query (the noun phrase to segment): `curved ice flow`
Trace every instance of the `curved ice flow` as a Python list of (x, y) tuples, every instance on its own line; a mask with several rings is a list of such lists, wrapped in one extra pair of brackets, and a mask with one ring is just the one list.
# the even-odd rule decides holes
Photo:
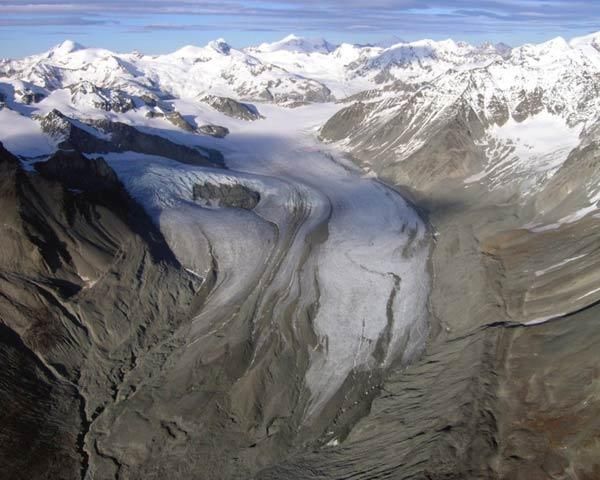
[[(427, 262), (429, 247), (426, 225), (398, 193), (348, 166), (314, 139), (313, 127), (321, 123), (333, 113), (334, 106), (304, 107), (294, 110), (260, 106), (268, 120), (250, 123), (240, 122), (220, 148), (225, 152), (230, 172), (176, 164), (167, 160), (134, 154), (141, 162), (132, 162), (131, 155), (110, 155), (109, 159), (134, 196), (140, 200), (157, 220), (168, 241), (184, 266), (204, 277), (212, 267), (204, 262), (212, 256), (217, 265), (218, 279), (200, 315), (195, 320), (187, 338), (190, 346), (226, 328), (233, 317), (244, 311), (253, 312), (248, 320), (253, 326), (254, 350), (253, 365), (273, 330), (281, 329), (283, 320), (291, 323), (292, 337), (307, 319), (298, 313), (316, 304), (312, 325), (317, 337), (315, 344), (302, 346), (310, 349), (310, 361), (304, 378), (311, 395), (307, 415), (317, 414), (353, 371), (387, 366), (399, 358), (408, 359), (423, 347), (427, 334), (426, 307), (429, 285)], [(200, 180), (221, 183), (242, 183), (261, 192), (261, 201), (254, 211), (203, 208), (191, 201), (191, 187)]]

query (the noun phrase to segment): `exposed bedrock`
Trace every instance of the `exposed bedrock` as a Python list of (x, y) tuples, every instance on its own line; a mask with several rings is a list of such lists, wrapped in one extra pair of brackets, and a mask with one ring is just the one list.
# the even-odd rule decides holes
[(2, 408), (0, 417), (3, 427), (0, 433), (0, 443), (2, 447), (0, 454), (0, 461), (3, 466), (3, 477), (16, 479), (39, 478), (57, 478), (72, 479), (81, 478), (81, 472), (85, 457), (80, 448), (81, 432), (84, 427), (80, 414), (81, 400), (76, 388), (67, 381), (57, 377), (23, 341), (18, 334), (4, 324), (15, 318), (6, 311), (6, 300), (3, 300), (0, 328), (0, 359), (3, 367), (0, 372), (0, 404)]
[(69, 118), (57, 110), (54, 110), (48, 114), (39, 118), (43, 131), (58, 140), (60, 149), (72, 149), (85, 153), (102, 153), (132, 151), (146, 154), (163, 156), (184, 163), (208, 166), (224, 166), (223, 155), (215, 149), (197, 147), (192, 147), (178, 144), (158, 135), (143, 132), (129, 125), (104, 119), (100, 120), (91, 120), (86, 123)]
[(229, 130), (225, 127), (217, 125), (212, 125), (208, 124), (206, 125), (202, 125), (198, 127), (198, 131), (207, 135), (217, 138), (225, 138), (229, 134)]
[(247, 103), (243, 103), (228, 97), (223, 97), (212, 95), (202, 97), (201, 101), (206, 103), (216, 110), (228, 116), (248, 121), (254, 121), (263, 118), (255, 106)]
[[(3, 360), (2, 383), (2, 449), (3, 475), (7, 478), (113, 478), (100, 472), (105, 461), (114, 470), (115, 462), (102, 454), (90, 432), (96, 419), (123, 395), (133, 394), (123, 383), (133, 372), (144, 377), (159, 368), (166, 352), (173, 348), (172, 335), (186, 319), (181, 313), (191, 311), (193, 298), (202, 289), (199, 279), (181, 270), (177, 261), (142, 208), (133, 201), (102, 162), (72, 157), (78, 176), (64, 168), (65, 156), (61, 153), (36, 175), (22, 171), (18, 160), (0, 148), (0, 201), (3, 214), (0, 260), (0, 349)], [(98, 183), (96, 188), (88, 189), (95, 177)]]
[(241, 184), (232, 184), (198, 183), (193, 186), (193, 196), (194, 200), (202, 200), (213, 206), (221, 206), (235, 208), (241, 208), (247, 210), (251, 210), (255, 208), (260, 200), (260, 194)]
[(386, 120), (370, 121), (380, 106), (377, 102), (357, 102), (341, 110), (324, 125), (320, 132), (323, 141), (334, 142), (343, 140), (358, 163), (365, 169), (374, 171), (388, 181), (434, 196), (437, 188), (448, 189), (448, 185), (463, 187), (463, 181), (470, 173), (478, 170), (484, 162), (484, 151), (477, 141), (484, 128), (484, 124), (470, 107), (459, 103), (448, 108), (435, 117), (430, 126), (422, 127), (432, 112), (426, 109), (420, 110), (418, 94), (409, 93), (410, 100)]
[(189, 121), (184, 118), (179, 112), (175, 111), (164, 113), (160, 111), (149, 110), (146, 114), (146, 118), (164, 118), (175, 126), (189, 133), (202, 133), (217, 138), (224, 138), (229, 134), (229, 130), (225, 127), (217, 125), (207, 124), (196, 127)]
[(165, 118), (171, 123), (177, 127), (187, 132), (194, 132), (195, 130), (194, 126), (189, 123), (179, 112), (175, 111), (164, 114)]
[(116, 90), (101, 88), (88, 81), (83, 81), (68, 86), (71, 96), (71, 101), (75, 104), (91, 104), (94, 108), (106, 111), (111, 111), (119, 113), (124, 113), (135, 108), (135, 103), (132, 97), (123, 91), (116, 89)]
[(89, 159), (79, 152), (72, 150), (59, 150), (46, 161), (37, 163), (36, 162), (35, 167), (43, 176), (60, 181), (67, 188), (89, 192), (98, 191), (109, 191), (120, 192), (120, 183), (116, 174), (102, 158), (94, 159)]

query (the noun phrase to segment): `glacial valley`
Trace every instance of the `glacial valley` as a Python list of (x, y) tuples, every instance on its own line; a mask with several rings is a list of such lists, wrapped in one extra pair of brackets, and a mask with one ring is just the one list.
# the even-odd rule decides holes
[(600, 372), (597, 355), (600, 344), (600, 33), (585, 37), (517, 46), (424, 40), (383, 46), (340, 44), (291, 36), (274, 43), (237, 50), (222, 39), (162, 55), (112, 52), (67, 41), (37, 56), (0, 60), (0, 360), (0, 463), (7, 478), (100, 479), (440, 479), (595, 479), (600, 477)]

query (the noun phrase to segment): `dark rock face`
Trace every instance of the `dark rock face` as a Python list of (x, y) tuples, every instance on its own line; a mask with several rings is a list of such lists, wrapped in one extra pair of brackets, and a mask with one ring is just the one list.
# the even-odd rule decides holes
[(174, 111), (166, 113), (150, 111), (145, 115), (149, 118), (164, 118), (177, 127), (189, 133), (202, 133), (217, 138), (223, 138), (229, 134), (229, 130), (225, 127), (209, 124), (196, 127), (187, 120), (178, 112)]
[(260, 194), (243, 185), (239, 184), (232, 185), (224, 184), (203, 183), (194, 185), (193, 190), (193, 200), (205, 200), (209, 205), (244, 209), (249, 210), (254, 209), (260, 200)]
[(329, 141), (338, 141), (352, 134), (353, 130), (362, 123), (373, 107), (372, 105), (358, 101), (336, 113), (332, 118), (327, 121), (320, 131), (320, 136), (322, 140)]
[(89, 191), (95, 191), (117, 189), (120, 187), (120, 183), (115, 173), (102, 158), (94, 159), (89, 159), (78, 152), (71, 150), (67, 151), (63, 150), (59, 150), (47, 161), (35, 164), (36, 170), (46, 177), (59, 180), (68, 188)]
[(585, 218), (556, 229), (539, 232), (532, 232), (526, 229), (505, 230), (482, 239), (481, 249), (485, 256), (490, 275), (498, 279), (492, 286), (503, 302), (506, 314), (512, 321), (534, 321), (584, 309), (599, 298), (596, 291), (600, 278), (600, 252), (597, 246), (597, 239), (600, 232), (600, 222), (593, 218)]
[[(79, 444), (82, 421), (79, 414), (80, 402), (77, 390), (67, 382), (56, 378), (52, 372), (22, 340), (18, 334), (2, 322), (0, 328), (0, 360), (2, 364), (0, 371), (0, 419), (2, 426), (0, 433), (0, 461), (3, 466), (3, 477), (19, 479), (32, 478), (57, 478), (72, 479), (81, 478), (81, 466), (84, 460)], [(11, 318), (4, 318), (6, 305), (2, 301), (3, 322), (10, 322)]]
[(195, 128), (186, 120), (183, 117), (179, 112), (175, 111), (166, 114), (165, 117), (168, 121), (177, 127), (187, 132), (195, 132)]
[[(94, 425), (123, 398), (133, 393), (124, 383), (129, 374), (138, 376), (140, 384), (161, 366), (161, 357), (154, 350), (169, 351), (165, 339), (172, 340), (174, 333), (184, 320), (191, 317), (193, 295), (198, 302), (198, 281), (183, 272), (158, 230), (143, 211), (114, 180), (114, 175), (103, 162), (88, 160), (75, 154), (69, 157), (60, 152), (38, 175), (22, 171), (18, 160), (0, 146), (0, 206), (2, 213), (0, 264), (0, 416), (0, 460), (3, 478), (26, 479), (75, 479), (90, 475), (95, 478), (113, 478), (120, 467), (115, 460), (104, 456), (93, 431)], [(67, 187), (82, 189), (74, 194)]]
[[(145, 133), (131, 126), (118, 122), (112, 122), (108, 120), (97, 120), (85, 124), (70, 119), (57, 110), (54, 110), (40, 120), (43, 129), (47, 134), (63, 139), (59, 145), (60, 149), (71, 149), (86, 153), (101, 153), (133, 151), (146, 154), (162, 156), (184, 163), (207, 166), (224, 166), (223, 158), (219, 151), (211, 149), (194, 148), (178, 144), (157, 135)], [(105, 137), (109, 135), (110, 139)]]
[(203, 125), (198, 128), (199, 132), (212, 136), (216, 138), (225, 138), (229, 134), (229, 130), (225, 127), (217, 125)]
[(38, 103), (44, 99), (45, 97), (44, 93), (27, 91), (24, 92), (20, 91), (16, 91), (15, 94), (19, 96), (21, 102), (27, 105), (32, 105), (30, 104)]
[(158, 104), (159, 100), (157, 97), (146, 94), (140, 96), (140, 100), (146, 105), (150, 107), (156, 107)]
[(494, 123), (501, 126), (505, 124), (508, 120), (510, 115), (508, 107), (505, 102), (501, 101), (498, 97), (494, 96), (491, 99), (488, 107), (490, 112), (491, 116), (490, 120)]
[(151, 110), (145, 113), (146, 118), (164, 118), (165, 116), (165, 114), (161, 112), (157, 112), (153, 110)]
[(95, 127), (102, 131), (111, 135), (111, 139), (110, 143), (115, 146), (117, 150), (111, 151), (134, 151), (171, 158), (180, 162), (208, 166), (224, 166), (224, 161), (222, 155), (217, 151), (213, 149), (203, 148), (198, 147), (194, 148), (178, 144), (159, 136), (145, 133), (140, 131), (135, 128), (125, 124), (117, 122), (111, 122), (107, 120), (99, 120), (90, 123)]
[(600, 471), (600, 448), (597, 441), (600, 435), (600, 427), (596, 420), (600, 412), (600, 403), (594, 400), (598, 394), (597, 354), (600, 341), (599, 316), (600, 310), (596, 305), (558, 321), (527, 329), (515, 329), (508, 333), (505, 342), (511, 342), (500, 375), (501, 392), (496, 409), (503, 427), (498, 448), (502, 462), (499, 477), (521, 480), (540, 478), (579, 478), (589, 480), (598, 478)]
[(263, 118), (255, 107), (250, 104), (239, 102), (231, 98), (226, 97), (212, 96), (213, 95), (202, 98), (202, 101), (224, 114), (231, 117), (249, 121), (257, 120)]
[[(462, 189), (462, 180), (471, 172), (481, 167), (485, 159), (482, 149), (476, 142), (484, 128), (483, 123), (470, 106), (458, 102), (450, 107), (434, 122), (427, 128), (422, 128), (420, 121), (424, 122), (429, 113), (419, 108), (419, 94), (408, 91), (406, 95), (407, 101), (383, 122), (369, 122), (368, 120), (379, 107), (378, 102), (356, 102), (341, 110), (325, 123), (320, 132), (320, 138), (325, 141), (334, 141), (347, 140), (354, 158), (360, 163), (378, 173), (391, 182), (421, 191), (433, 191), (435, 185), (452, 183), (459, 184)], [(414, 148), (401, 162), (393, 152), (414, 141), (417, 135), (421, 136), (418, 148)]]
[(531, 116), (539, 113), (544, 110), (543, 96), (545, 92), (539, 87), (532, 92), (527, 92), (523, 90), (519, 95), (520, 101), (513, 113), (513, 118), (519, 122), (523, 121)]

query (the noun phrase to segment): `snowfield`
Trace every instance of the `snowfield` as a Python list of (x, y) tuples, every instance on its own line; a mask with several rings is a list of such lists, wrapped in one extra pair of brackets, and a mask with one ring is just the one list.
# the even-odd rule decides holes
[(0, 140), (9, 151), (28, 157), (35, 157), (52, 154), (56, 149), (56, 144), (46, 135), (41, 130), (39, 123), (14, 111), (5, 108), (0, 110)]
[(490, 181), (490, 187), (494, 188), (507, 184), (516, 178), (520, 184), (521, 193), (525, 195), (535, 191), (535, 187), (550, 178), (557, 171), (567, 158), (569, 154), (580, 142), (580, 135), (583, 129), (583, 124), (569, 126), (564, 118), (544, 112), (519, 122), (511, 118), (503, 125), (492, 125), (486, 133), (486, 157), (489, 159), (487, 169), (464, 180), (466, 184), (480, 181), (487, 176)]

